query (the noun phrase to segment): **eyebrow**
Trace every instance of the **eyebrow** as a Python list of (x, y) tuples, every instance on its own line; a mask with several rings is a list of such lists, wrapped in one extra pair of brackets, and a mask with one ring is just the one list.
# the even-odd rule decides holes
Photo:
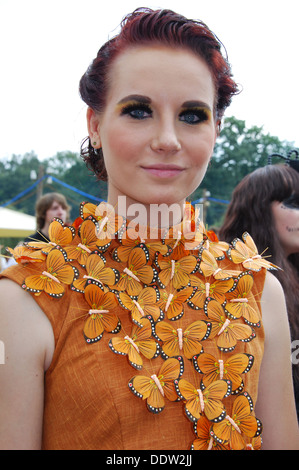
[(123, 104), (129, 101), (134, 101), (142, 103), (150, 104), (151, 103), (151, 99), (149, 97), (141, 95), (136, 94), (132, 94), (125, 97), (118, 102), (118, 106), (119, 105)]
[(210, 106), (206, 103), (201, 101), (193, 100), (189, 101), (187, 101), (183, 103), (182, 107), (185, 108), (198, 108), (196, 107), (206, 108), (211, 111), (211, 110)]
[[(142, 95), (137, 94), (133, 94), (127, 96), (120, 100), (120, 101), (116, 104), (121, 105), (128, 102), (129, 101), (135, 101), (135, 102), (148, 104), (152, 103), (152, 101), (149, 97)], [(207, 103), (197, 100), (190, 100), (188, 101), (187, 101), (182, 104), (182, 108), (196, 108), (200, 107), (202, 108), (206, 108), (212, 112), (211, 108), (210, 107)]]

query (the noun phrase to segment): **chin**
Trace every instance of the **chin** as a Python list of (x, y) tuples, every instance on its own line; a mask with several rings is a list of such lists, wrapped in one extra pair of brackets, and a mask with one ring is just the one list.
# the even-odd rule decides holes
[(163, 194), (156, 192), (155, 194), (147, 195), (149, 196), (144, 195), (138, 200), (142, 204), (147, 205), (156, 204), (156, 205), (167, 204), (165, 205), (179, 204), (189, 196), (186, 194), (178, 195), (178, 193), (175, 189), (169, 194)]

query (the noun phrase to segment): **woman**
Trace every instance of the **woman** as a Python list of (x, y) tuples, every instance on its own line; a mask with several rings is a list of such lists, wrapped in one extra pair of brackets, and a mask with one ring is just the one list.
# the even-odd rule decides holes
[[(299, 308), (298, 292), (299, 284), (299, 173), (287, 165), (280, 164), (276, 165), (270, 165), (256, 170), (245, 177), (234, 190), (219, 236), (226, 241), (231, 240), (235, 237), (241, 238), (243, 233), (248, 231), (254, 239), (259, 251), (266, 257), (281, 268), (272, 272), (279, 280), (284, 290), (291, 332), (292, 341), (297, 341), (299, 337), (299, 320), (298, 316)], [(295, 350), (293, 352), (293, 374), (298, 418), (299, 416), (299, 368)]]
[[(1, 335), (6, 347), (7, 362), (1, 370), (1, 446), (11, 448), (76, 449), (209, 449), (229, 449), (260, 448), (262, 430), (266, 448), (297, 448), (298, 442), (293, 392), (289, 384), (289, 340), (283, 294), (276, 280), (263, 269), (251, 274), (223, 258), (226, 246), (210, 240), (185, 199), (201, 182), (212, 154), (221, 118), (237, 89), (226, 61), (221, 54), (219, 42), (204, 24), (189, 20), (169, 10), (139, 9), (123, 20), (121, 33), (103, 46), (80, 83), (81, 95), (88, 106), (87, 115), (89, 138), (82, 152), (99, 177), (108, 179), (108, 203), (96, 207), (87, 203), (81, 204), (81, 216), (69, 230), (57, 230), (56, 246), (45, 246), (46, 260), (40, 265), (32, 259), (20, 268), (9, 271), (1, 282)], [(224, 308), (225, 303), (239, 304), (238, 287), (240, 278), (252, 284), (248, 300), (251, 321), (240, 318)], [(258, 378), (264, 344), (264, 328), (267, 336), (257, 401)], [(259, 301), (264, 282), (262, 327)], [(15, 301), (13, 323), (9, 316), (12, 297)], [(278, 309), (276, 324), (271, 321), (271, 311)], [(277, 369), (281, 371), (281, 388), (277, 386)], [(43, 385), (45, 371), (45, 403)], [(22, 285), (23, 291), (11, 279)]]
[(67, 203), (66, 199), (61, 193), (48, 193), (44, 195), (37, 201), (36, 208), (36, 215), (37, 231), (33, 234), (29, 236), (24, 240), (25, 242), (40, 241), (49, 241), (49, 226), (52, 221), (54, 217), (61, 219), (64, 223), (69, 221), (70, 206)]

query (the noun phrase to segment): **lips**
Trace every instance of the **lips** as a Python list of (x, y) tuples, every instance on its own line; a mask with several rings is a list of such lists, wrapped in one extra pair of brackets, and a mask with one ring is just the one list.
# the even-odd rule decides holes
[(155, 165), (146, 166), (142, 166), (141, 168), (151, 175), (161, 178), (169, 178), (174, 177), (178, 175), (184, 171), (184, 168), (181, 167), (177, 165), (165, 164), (153, 164)]

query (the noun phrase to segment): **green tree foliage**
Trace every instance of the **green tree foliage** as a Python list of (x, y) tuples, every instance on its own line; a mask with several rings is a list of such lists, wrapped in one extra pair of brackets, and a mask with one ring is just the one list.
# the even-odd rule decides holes
[[(199, 188), (195, 191), (191, 197), (193, 201), (202, 198), (207, 191), (210, 193), (210, 197), (221, 201), (229, 201), (235, 186), (242, 180), (244, 176), (258, 168), (267, 165), (269, 156), (276, 152), (285, 156), (293, 147), (292, 143), (284, 141), (280, 141), (279, 138), (264, 133), (263, 128), (255, 126), (247, 128), (244, 120), (239, 120), (234, 117), (225, 118), (224, 124), (216, 144), (213, 157), (209, 168), (204, 179)], [(223, 218), (227, 204), (210, 200), (208, 205), (206, 223), (210, 226), (219, 226)]]

